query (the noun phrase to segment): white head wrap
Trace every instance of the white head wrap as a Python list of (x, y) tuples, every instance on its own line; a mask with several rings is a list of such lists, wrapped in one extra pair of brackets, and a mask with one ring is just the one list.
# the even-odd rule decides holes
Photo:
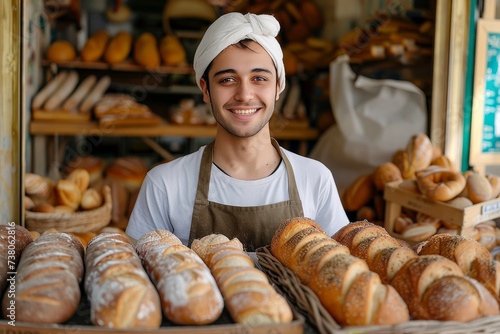
[(280, 85), (280, 93), (285, 89), (285, 71), (283, 61), (283, 55), (281, 47), (279, 43), (275, 38), (279, 32), (280, 28), (279, 22), (272, 16), (264, 14), (258, 15), (249, 13), (244, 15), (236, 12), (231, 12), (220, 17), (208, 28), (197, 48), (194, 57), (194, 68), (196, 75), (196, 81), (201, 90), (200, 80), (207, 67), (217, 55), (230, 45), (235, 44), (244, 39), (251, 39), (258, 43), (265, 49), (272, 59), (277, 70), (277, 75)]

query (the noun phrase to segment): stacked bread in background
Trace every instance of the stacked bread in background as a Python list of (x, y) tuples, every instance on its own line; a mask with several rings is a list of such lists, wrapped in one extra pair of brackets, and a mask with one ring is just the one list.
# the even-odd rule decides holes
[[(395, 152), (392, 161), (386, 162), (378, 166), (370, 173), (359, 176), (346, 190), (342, 195), (342, 201), (346, 210), (355, 214), (357, 220), (367, 220), (386, 227), (389, 222), (384, 222), (386, 205), (383, 195), (385, 185), (392, 182), (399, 182), (398, 187), (436, 202), (444, 203), (460, 209), (497, 198), (500, 194), (500, 176), (492, 174), (484, 174), (471, 170), (462, 173), (455, 164), (433, 145), (427, 135), (420, 133), (411, 137), (405, 148)], [(416, 242), (422, 241), (437, 233), (445, 233), (458, 234), (460, 226), (433, 217), (428, 214), (403, 207), (401, 215), (390, 225), (394, 225), (394, 232), (401, 235), (405, 240)], [(500, 231), (493, 220), (476, 224), (469, 236), (479, 241), (490, 250), (499, 244)]]

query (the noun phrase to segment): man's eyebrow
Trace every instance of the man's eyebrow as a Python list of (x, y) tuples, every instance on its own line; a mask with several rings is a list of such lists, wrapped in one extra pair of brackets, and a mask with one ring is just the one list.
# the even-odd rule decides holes
[[(213, 76), (215, 77), (226, 74), (230, 73), (233, 74), (237, 72), (233, 69), (226, 69), (216, 72), (215, 72)], [(252, 73), (257, 73), (264, 72), (270, 74), (272, 74), (272, 71), (269, 70), (264, 68), (256, 68), (251, 70)]]

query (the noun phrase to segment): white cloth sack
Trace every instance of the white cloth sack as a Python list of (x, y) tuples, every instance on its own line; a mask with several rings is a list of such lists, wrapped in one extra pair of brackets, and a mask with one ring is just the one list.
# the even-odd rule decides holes
[(332, 171), (341, 194), (356, 178), (372, 171), (380, 164), (392, 160), (392, 156), (397, 150), (405, 148), (411, 136), (419, 132), (427, 133), (427, 111), (425, 94), (411, 82), (387, 79), (382, 80), (372, 79), (361, 75), (356, 78), (356, 74), (351, 69), (348, 56), (340, 56), (330, 64), (330, 101), (336, 123), (321, 136), (312, 151), (310, 157), (322, 162)]

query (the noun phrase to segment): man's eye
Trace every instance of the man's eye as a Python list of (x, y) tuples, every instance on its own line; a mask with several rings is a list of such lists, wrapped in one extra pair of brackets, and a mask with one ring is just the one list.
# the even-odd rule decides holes
[(267, 81), (267, 78), (262, 76), (258, 76), (253, 79), (256, 81)]
[(234, 79), (229, 77), (227, 78), (223, 78), (218, 82), (222, 83), (226, 83), (234, 81)]

